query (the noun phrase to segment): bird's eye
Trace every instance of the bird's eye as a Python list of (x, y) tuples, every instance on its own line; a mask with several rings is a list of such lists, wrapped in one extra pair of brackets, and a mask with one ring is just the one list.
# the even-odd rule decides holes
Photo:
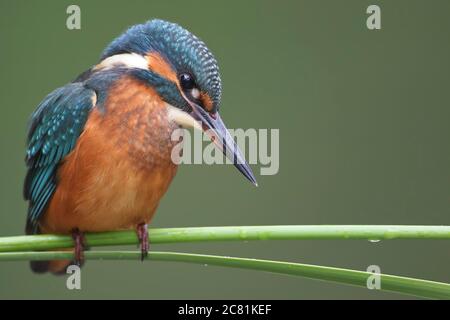
[(185, 90), (190, 90), (194, 88), (195, 86), (195, 82), (193, 78), (190, 74), (185, 73), (180, 75), (180, 84), (184, 91)]

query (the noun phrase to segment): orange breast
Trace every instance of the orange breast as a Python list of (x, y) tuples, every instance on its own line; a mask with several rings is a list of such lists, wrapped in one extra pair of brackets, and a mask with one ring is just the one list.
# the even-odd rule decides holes
[(175, 127), (167, 118), (166, 104), (160, 99), (152, 89), (132, 79), (127, 78), (120, 81), (111, 91), (105, 103), (105, 111), (94, 108), (74, 149), (64, 160), (58, 171), (58, 185), (47, 210), (41, 221), (42, 232), (68, 233), (74, 228), (78, 228), (82, 231), (103, 231), (130, 228), (140, 223), (149, 222), (175, 174), (177, 169), (170, 157), (174, 143), (169, 139)]

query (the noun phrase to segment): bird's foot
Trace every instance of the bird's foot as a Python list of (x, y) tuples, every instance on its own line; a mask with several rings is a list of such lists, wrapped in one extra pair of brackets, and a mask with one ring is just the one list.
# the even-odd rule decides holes
[(76, 228), (72, 230), (72, 237), (74, 241), (74, 263), (79, 266), (83, 265), (84, 260), (85, 240), (84, 234), (77, 228)]
[(149, 247), (148, 228), (147, 224), (146, 223), (142, 223), (137, 226), (137, 235), (139, 240), (141, 252), (141, 261), (143, 261), (148, 255)]

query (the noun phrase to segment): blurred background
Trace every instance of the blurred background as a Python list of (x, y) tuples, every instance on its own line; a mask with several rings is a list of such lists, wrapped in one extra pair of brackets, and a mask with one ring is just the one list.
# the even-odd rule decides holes
[[(0, 0), (0, 151), (0, 236), (23, 235), (27, 206), (22, 197), (22, 185), (25, 172), (24, 158), (27, 121), (32, 111), (46, 94), (70, 81), (97, 61), (103, 48), (129, 26), (155, 17), (177, 22), (204, 40), (219, 60), (224, 85), (222, 115), (230, 128), (280, 128), (280, 170), (276, 176), (259, 176), (259, 166), (253, 166), (260, 186), (255, 189), (231, 166), (182, 166), (158, 210), (152, 225), (158, 227), (295, 224), (405, 224), (450, 225), (450, 89), (449, 1), (365, 1), (170, 1), (46, 1)], [(68, 291), (65, 285), (66, 277), (42, 276), (32, 274), (26, 262), (4, 262), (0, 264), (0, 298), (42, 298), (265, 299), (351, 299), (401, 299), (405, 296), (311, 280), (236, 269), (161, 262), (88, 261), (82, 272), (82, 291)], [(365, 270), (369, 265), (376, 264), (386, 273), (450, 282), (450, 253), (448, 241), (342, 241), (305, 241), (153, 245), (152, 250), (168, 250), (274, 259)], [(371, 3), (381, 6), (382, 30), (371, 31), (366, 28), (366, 9)], [(81, 7), (81, 30), (66, 29), (66, 9), (72, 3)], [(224, 195), (233, 201), (222, 202)], [(200, 208), (200, 200), (207, 205)]]

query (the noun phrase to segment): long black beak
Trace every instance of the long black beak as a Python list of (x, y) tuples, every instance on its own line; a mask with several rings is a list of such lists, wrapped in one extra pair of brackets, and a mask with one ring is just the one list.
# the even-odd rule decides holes
[(232, 161), (235, 167), (251, 182), (256, 186), (258, 185), (255, 177), (249, 165), (243, 156), (238, 146), (234, 140), (217, 112), (213, 114), (207, 112), (201, 107), (195, 104), (191, 104), (192, 110), (191, 114), (196, 120), (201, 121), (203, 131), (209, 135), (216, 146), (226, 155), (228, 159)]

